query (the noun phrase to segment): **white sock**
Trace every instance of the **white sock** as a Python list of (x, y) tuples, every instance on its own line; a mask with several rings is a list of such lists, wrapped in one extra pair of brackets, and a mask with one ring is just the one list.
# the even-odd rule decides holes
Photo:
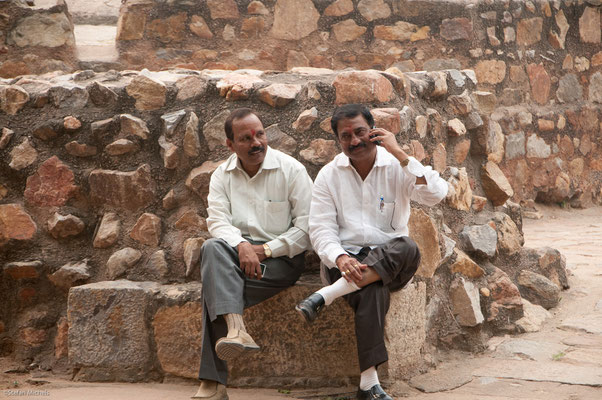
[(246, 332), (246, 328), (241, 314), (224, 314), (224, 318), (227, 324), (228, 330), (228, 335), (232, 336), (236, 336), (239, 330)]
[(368, 390), (374, 386), (380, 383), (378, 377), (376, 368), (373, 366), (368, 369), (362, 372), (361, 373), (359, 386), (361, 390)]
[(340, 297), (358, 290), (361, 289), (353, 282), (348, 282), (344, 277), (340, 277), (337, 281), (330, 285), (322, 288), (316, 292), (321, 295), (324, 299), (326, 305), (330, 305), (336, 298)]

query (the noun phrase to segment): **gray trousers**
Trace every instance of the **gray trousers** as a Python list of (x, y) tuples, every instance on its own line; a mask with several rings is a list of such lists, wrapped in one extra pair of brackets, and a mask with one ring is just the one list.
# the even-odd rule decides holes
[[(209, 239), (203, 243), (201, 265), (203, 313), (203, 333), (199, 379), (215, 381), (227, 385), (228, 370), (226, 362), (217, 357), (215, 350), (215, 345), (218, 339), (227, 335), (227, 325), (222, 315), (231, 313), (242, 314), (244, 309), (257, 304), (275, 295), (281, 291), (291, 286), (297, 281), (304, 269), (304, 253), (298, 255), (293, 258), (285, 257), (264, 259), (266, 270), (261, 280), (249, 279), (240, 268), (237, 250), (229, 245), (223, 239)], [(251, 242), (256, 245), (260, 242)]]
[[(403, 288), (415, 274), (420, 262), (420, 253), (414, 241), (408, 237), (399, 237), (391, 240), (373, 249), (365, 247), (357, 254), (348, 254), (361, 262), (373, 268), (382, 279), (364, 287), (360, 290), (343, 296), (354, 311), (355, 317), (355, 326), (360, 370), (363, 371), (373, 366), (377, 366), (387, 361), (388, 357), (384, 339), (385, 317), (390, 305), (390, 292)], [(341, 277), (340, 271), (336, 267), (327, 270), (327, 278), (331, 284)]]

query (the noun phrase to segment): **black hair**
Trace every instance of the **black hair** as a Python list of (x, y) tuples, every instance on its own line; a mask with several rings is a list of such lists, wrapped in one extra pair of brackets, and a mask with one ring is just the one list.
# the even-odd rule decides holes
[(252, 114), (259, 118), (255, 111), (249, 108), (239, 108), (232, 111), (229, 115), (225, 121), (224, 126), (226, 137), (233, 142), (234, 138), (234, 134), (232, 128), (233, 122), (238, 119), (240, 119)]
[(338, 139), (338, 134), (337, 125), (340, 120), (353, 118), (361, 114), (368, 124), (371, 129), (374, 125), (374, 119), (371, 113), (368, 108), (360, 104), (346, 104), (335, 109), (332, 117), (330, 123), (332, 129)]

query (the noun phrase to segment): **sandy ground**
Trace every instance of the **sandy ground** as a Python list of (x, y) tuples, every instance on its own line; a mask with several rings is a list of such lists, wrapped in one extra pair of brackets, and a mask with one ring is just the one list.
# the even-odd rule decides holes
[[(508, 400), (512, 399), (531, 400), (602, 400), (602, 207), (569, 211), (553, 207), (542, 207), (543, 220), (524, 220), (525, 245), (534, 248), (548, 246), (557, 248), (566, 256), (571, 288), (564, 292), (559, 306), (551, 311), (551, 315), (539, 332), (491, 338), (486, 354), (449, 353), (442, 356), (445, 360), (435, 370), (413, 379), (410, 383), (398, 382), (388, 389), (397, 398), (409, 398), (421, 400)], [(11, 374), (1, 373), (0, 378), (0, 398), (76, 400), (120, 400), (141, 399), (148, 400), (187, 399), (197, 390), (194, 382), (131, 384), (112, 383), (108, 384), (73, 382), (46, 374)], [(343, 388), (308, 390), (294, 390), (288, 394), (271, 389), (242, 389), (230, 388), (228, 392), (231, 400), (288, 399), (352, 399), (355, 388)], [(3, 373), (8, 360), (0, 360)]]

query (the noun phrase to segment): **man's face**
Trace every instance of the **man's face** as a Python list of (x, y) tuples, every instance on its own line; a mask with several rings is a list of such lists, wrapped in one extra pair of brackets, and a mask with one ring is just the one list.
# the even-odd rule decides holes
[(353, 161), (359, 161), (365, 158), (369, 158), (374, 157), (376, 145), (369, 140), (369, 136), (371, 128), (361, 114), (351, 118), (343, 119), (338, 121), (337, 125), (338, 137), (344, 154), (348, 156)]
[(267, 137), (264, 131), (263, 125), (257, 116), (252, 113), (242, 118), (234, 120), (232, 124), (233, 140), (226, 139), (226, 144), (231, 151), (235, 152), (243, 167), (247, 173), (252, 172), (253, 174), (257, 171), (264, 160), (267, 148)]

